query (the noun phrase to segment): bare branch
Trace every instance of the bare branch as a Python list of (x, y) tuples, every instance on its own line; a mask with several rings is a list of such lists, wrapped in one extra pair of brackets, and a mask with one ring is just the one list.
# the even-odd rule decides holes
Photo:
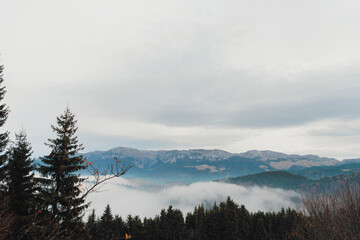
[(132, 168), (133, 166), (121, 161), (116, 158), (114, 158), (114, 164), (110, 164), (106, 169), (102, 170), (100, 170), (100, 168), (94, 166), (92, 162), (87, 162), (85, 159), (85, 164), (90, 175), (90, 176), (94, 178), (92, 184), (84, 189), (84, 192), (81, 198), (86, 198), (86, 196), (93, 192), (98, 191), (100, 187), (101, 189), (102, 184), (114, 178), (119, 177), (125, 174), (128, 170)]

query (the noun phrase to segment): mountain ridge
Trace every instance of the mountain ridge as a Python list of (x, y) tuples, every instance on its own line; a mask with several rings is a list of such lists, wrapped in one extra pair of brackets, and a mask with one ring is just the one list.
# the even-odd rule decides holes
[(134, 167), (128, 172), (127, 176), (151, 179), (155, 178), (160, 181), (170, 182), (174, 181), (185, 182), (203, 181), (212, 180), (219, 178), (233, 177), (270, 171), (300, 169), (317, 166), (329, 166), (341, 164), (340, 161), (333, 158), (326, 158), (313, 155), (300, 155), (280, 153), (268, 150), (263, 151), (253, 150), (242, 153), (231, 153), (223, 150), (215, 149), (164, 150), (141, 150), (133, 148), (120, 147), (116, 147), (106, 151), (95, 151), (83, 154), (86, 158), (100, 168), (105, 168), (114, 163), (114, 159), (130, 164)]

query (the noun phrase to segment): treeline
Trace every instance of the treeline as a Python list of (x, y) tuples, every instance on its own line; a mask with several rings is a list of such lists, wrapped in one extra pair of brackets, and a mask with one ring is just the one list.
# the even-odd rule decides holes
[(304, 219), (303, 215), (293, 210), (289, 209), (276, 212), (262, 212), (250, 213), (243, 205), (239, 206), (228, 197), (226, 201), (214, 206), (209, 209), (205, 209), (203, 205), (196, 207), (193, 212), (187, 214), (185, 218), (180, 210), (175, 209), (171, 206), (166, 210), (161, 210), (160, 214), (153, 218), (146, 218), (142, 221), (138, 216), (134, 216), (129, 215), (125, 220), (117, 215), (113, 216), (109, 205), (108, 204), (101, 217), (97, 218), (94, 211), (89, 216), (86, 225), (86, 227), (91, 239), (105, 240), (110, 239), (121, 239), (126, 234), (130, 235), (132, 239), (151, 240), (206, 240), (210, 239), (217, 240), (249, 239), (254, 240), (279, 239), (298, 239), (298, 229), (302, 224)]

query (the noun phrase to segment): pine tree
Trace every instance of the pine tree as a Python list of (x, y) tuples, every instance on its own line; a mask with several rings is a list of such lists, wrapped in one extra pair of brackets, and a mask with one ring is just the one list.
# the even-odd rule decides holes
[(171, 205), (170, 205), (167, 210), (166, 217), (171, 230), (169, 239), (180, 240), (178, 239), (183, 239), (183, 237), (185, 233), (185, 225), (183, 216), (182, 212), (178, 209), (173, 209)]
[(130, 234), (133, 239), (143, 239), (143, 233), (142, 235), (143, 229), (143, 227), (141, 219), (140, 220), (139, 216), (132, 217), (130, 214), (127, 219), (127, 222), (128, 234)]
[(109, 204), (108, 203), (102, 215), (100, 218), (99, 225), (98, 223), (98, 228), (100, 239), (112, 239), (113, 235), (114, 235), (113, 222), (113, 216), (111, 212), (111, 209)]
[(215, 202), (213, 206), (210, 210), (209, 210), (205, 220), (205, 228), (206, 238), (209, 239), (218, 240), (222, 239), (221, 228), (221, 222), (224, 220), (220, 218), (220, 212), (219, 208)]
[(122, 216), (116, 215), (115, 216), (113, 222), (114, 229), (115, 233), (115, 236), (124, 236), (126, 232), (126, 225), (122, 218), (120, 217)]
[(90, 239), (96, 239), (98, 238), (97, 233), (97, 224), (98, 226), (96, 219), (95, 209), (93, 209), (91, 214), (88, 217), (87, 224), (86, 222), (86, 227), (90, 236)]
[(220, 216), (222, 220), (221, 225), (221, 230), (223, 234), (224, 234), (223, 239), (228, 240), (234, 239), (238, 239), (240, 238), (239, 225), (239, 208), (237, 204), (232, 200), (231, 200), (229, 196), (226, 201), (227, 202), (221, 202), (220, 205)]
[[(3, 132), (5, 133), (0, 133), (0, 182), (2, 181), (5, 176), (4, 171), (4, 165), (7, 159), (7, 154), (6, 156), (5, 150), (9, 141), (8, 137), (9, 133), (7, 132)], [(6, 105), (7, 104), (1, 104), (0, 107), (0, 127), (3, 127), (8, 117), (9, 109)], [(0, 101), (2, 101), (4, 98), (6, 92), (5, 87), (0, 87)], [(3, 70), (3, 66), (0, 66), (0, 86), (3, 84), (3, 73), (2, 75)]]
[[(9, 141), (8, 137), (9, 133), (5, 132), (0, 134), (0, 238), (5, 238), (10, 235), (11, 235), (10, 228), (13, 225), (14, 217), (9, 211), (9, 201), (6, 192), (6, 181), (4, 181), (5, 177), (5, 169), (4, 167), (7, 159), (7, 155), (5, 151)], [(0, 104), (0, 127), (3, 127), (8, 117), (9, 109), (5, 104)], [(3, 80), (3, 76), (2, 74), (3, 70), (3, 66), (0, 66), (0, 103), (4, 99), (6, 91), (4, 86), (2, 88)]]
[(8, 162), (5, 167), (8, 186), (9, 206), (15, 217), (15, 223), (13, 224), (14, 232), (13, 236), (15, 240), (25, 235), (25, 231), (29, 226), (31, 221), (30, 214), (33, 214), (36, 207), (35, 195), (36, 188), (36, 184), (34, 180), (34, 175), (33, 171), (35, 167), (31, 158), (32, 150), (30, 144), (27, 140), (26, 133), (23, 131), (16, 135), (16, 142), (10, 149), (8, 153)]
[(43, 184), (42, 192), (43, 200), (46, 205), (45, 210), (51, 214), (59, 223), (62, 229), (66, 229), (66, 231), (74, 231), (78, 226), (81, 221), (81, 215), (85, 209), (90, 204), (84, 204), (84, 198), (80, 196), (81, 192), (80, 187), (84, 179), (80, 177), (79, 170), (85, 169), (83, 156), (77, 153), (84, 149), (78, 142), (77, 136), (75, 134), (77, 130), (75, 117), (68, 107), (64, 113), (57, 118), (57, 126), (51, 126), (57, 137), (54, 139), (49, 139), (46, 145), (50, 147), (51, 151), (49, 155), (41, 158), (43, 165), (40, 166), (39, 171), (45, 177), (41, 180)]
[(8, 191), (10, 202), (11, 209), (16, 215), (20, 216), (24, 216), (28, 215), (30, 209), (34, 209), (34, 198), (35, 186), (34, 175), (33, 171), (35, 167), (33, 163), (34, 159), (31, 159), (32, 149), (29, 142), (27, 140), (26, 133), (22, 131), (14, 136), (16, 136), (16, 141), (14, 145), (10, 148), (9, 153), (9, 157), (8, 162), (5, 168), (7, 173), (7, 181), (9, 189)]
[(269, 239), (268, 233), (266, 229), (264, 221), (262, 217), (258, 217), (255, 224), (255, 232), (253, 233), (254, 239), (260, 239), (265, 240)]

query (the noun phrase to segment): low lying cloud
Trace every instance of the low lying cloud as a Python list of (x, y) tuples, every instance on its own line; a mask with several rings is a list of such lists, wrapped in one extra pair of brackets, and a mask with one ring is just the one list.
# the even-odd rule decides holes
[(158, 185), (142, 181), (142, 180), (118, 178), (111, 181), (101, 188), (100, 192), (92, 194), (88, 199), (91, 203), (90, 210), (95, 208), (97, 216), (101, 216), (107, 204), (110, 204), (113, 214), (118, 214), (123, 217), (130, 215), (138, 215), (142, 218), (147, 217), (153, 217), (160, 213), (161, 209), (167, 208), (170, 204), (181, 210), (185, 216), (187, 212), (193, 211), (195, 207), (202, 203), (207, 207), (211, 207), (215, 201), (218, 203), (225, 200), (229, 195), (238, 205), (244, 205), (248, 210), (252, 212), (260, 210), (263, 211), (275, 211), (279, 210), (283, 207), (288, 207), (297, 208), (297, 202), (300, 198), (299, 194), (293, 191), (286, 191), (279, 189), (275, 189), (255, 187), (245, 187), (232, 184), (215, 182), (200, 182), (187, 185), (178, 184)]

